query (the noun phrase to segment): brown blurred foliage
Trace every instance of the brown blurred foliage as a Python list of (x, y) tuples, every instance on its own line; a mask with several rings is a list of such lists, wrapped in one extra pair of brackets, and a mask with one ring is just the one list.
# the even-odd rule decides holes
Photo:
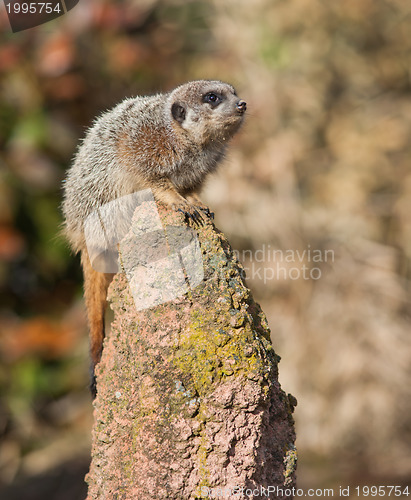
[[(403, 480), (411, 476), (411, 351), (410, 322), (411, 236), (411, 138), (411, 7), (401, 0), (287, 1), (150, 0), (121, 2), (107, 1), (81, 2), (68, 14), (48, 24), (14, 35), (10, 31), (4, 9), (0, 9), (0, 353), (3, 362), (0, 385), (5, 397), (0, 425), (8, 444), (7, 453), (0, 454), (0, 477), (4, 483), (35, 469), (26, 464), (51, 462), (34, 453), (52, 456), (58, 436), (89, 432), (85, 374), (87, 365), (84, 315), (75, 298), (80, 296), (80, 267), (59, 238), (61, 182), (79, 139), (96, 114), (127, 96), (169, 89), (178, 83), (197, 78), (218, 78), (233, 83), (248, 105), (248, 118), (219, 174), (209, 182), (204, 198), (216, 213), (217, 226), (224, 230), (250, 270), (248, 282), (269, 318), (275, 348), (282, 357), (280, 376), (282, 385), (300, 401), (296, 411), (301, 481), (323, 487), (331, 474), (342, 484), (347, 475), (360, 471), (373, 477)], [(39, 400), (46, 410), (62, 402), (75, 409), (65, 421), (58, 411), (42, 421), (37, 415)], [(292, 279), (290, 267), (320, 269), (320, 279)], [(275, 271), (277, 264), (288, 267), (288, 278), (264, 279), (252, 270)], [(302, 261), (277, 262), (270, 257), (273, 249), (304, 255)], [(333, 259), (315, 263), (306, 250), (332, 253)], [(61, 446), (63, 458), (77, 456), (68, 439)], [(20, 332), (10, 344), (10, 331)], [(257, 251), (263, 250), (264, 259), (256, 259)]]

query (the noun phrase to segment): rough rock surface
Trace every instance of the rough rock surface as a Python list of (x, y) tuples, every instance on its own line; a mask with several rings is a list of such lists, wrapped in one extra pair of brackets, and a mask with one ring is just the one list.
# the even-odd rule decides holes
[[(296, 452), (292, 412), (295, 400), (281, 390), (277, 379), (279, 358), (273, 349), (265, 316), (244, 284), (242, 269), (224, 235), (210, 222), (197, 229), (203, 257), (204, 281), (186, 295), (148, 309), (137, 312), (125, 274), (116, 275), (109, 292), (114, 318), (111, 331), (106, 339), (102, 358), (97, 371), (98, 393), (95, 402), (92, 460), (87, 480), (89, 486), (88, 499), (178, 499), (211, 498), (223, 491), (225, 498), (268, 498), (246, 491), (269, 487), (291, 487), (295, 485)], [(181, 215), (163, 209), (160, 213), (163, 225), (184, 226)]]

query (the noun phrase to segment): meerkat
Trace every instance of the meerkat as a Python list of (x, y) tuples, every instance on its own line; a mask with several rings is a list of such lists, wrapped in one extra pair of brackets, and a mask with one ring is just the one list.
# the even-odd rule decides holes
[(92, 368), (92, 391), (95, 395), (94, 370), (100, 360), (104, 337), (104, 319), (107, 297), (107, 290), (113, 275), (96, 271), (91, 264), (85, 243), (84, 224), (88, 215), (106, 203), (132, 193), (149, 188), (153, 192), (154, 199), (181, 212), (198, 223), (205, 217), (210, 215), (208, 208), (199, 200), (198, 194), (208, 174), (216, 170), (224, 155), (228, 142), (238, 130), (243, 120), (246, 109), (246, 102), (238, 98), (232, 85), (218, 81), (199, 80), (186, 83), (169, 92), (150, 96), (128, 98), (96, 119), (80, 145), (64, 182), (63, 212), (64, 216), (64, 232), (73, 250), (80, 253), (84, 279), (84, 291), (90, 335), (90, 349)]

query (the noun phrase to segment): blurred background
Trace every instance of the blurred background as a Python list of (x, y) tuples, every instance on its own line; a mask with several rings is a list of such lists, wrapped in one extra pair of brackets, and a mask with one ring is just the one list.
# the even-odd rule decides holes
[(323, 0), (172, 0), (82, 1), (65, 16), (36, 28), (12, 34), (3, 3), (0, 14), (0, 499), (85, 499), (84, 477), (89, 462), (92, 407), (88, 389), (88, 342), (79, 263), (59, 236), (61, 221), (61, 184), (78, 142), (95, 115), (128, 96), (168, 90), (185, 81), (202, 78), (230, 81), (248, 105), (247, 119), (219, 173), (209, 181), (203, 197), (216, 213), (216, 224), (228, 237), (249, 271), (247, 282), (268, 317), (275, 349), (280, 356), (280, 383), (299, 400), (296, 410), (299, 488), (320, 488), (353, 485), (409, 485), (411, 478), (411, 335), (410, 327), (411, 231), (411, 5), (401, 0), (346, 0), (340, 3)]

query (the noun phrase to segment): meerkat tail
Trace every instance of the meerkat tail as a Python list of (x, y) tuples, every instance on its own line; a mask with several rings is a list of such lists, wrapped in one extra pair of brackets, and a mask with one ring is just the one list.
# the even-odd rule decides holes
[(95, 271), (92, 267), (87, 251), (83, 250), (81, 254), (81, 261), (83, 269), (84, 281), (84, 293), (87, 311), (89, 330), (89, 337), (91, 361), (91, 388), (94, 393), (95, 391), (94, 371), (96, 366), (99, 362), (101, 357), (103, 342), (105, 335), (105, 323), (104, 319), (107, 302), (107, 293), (108, 287), (113, 277), (113, 274), (106, 274)]

